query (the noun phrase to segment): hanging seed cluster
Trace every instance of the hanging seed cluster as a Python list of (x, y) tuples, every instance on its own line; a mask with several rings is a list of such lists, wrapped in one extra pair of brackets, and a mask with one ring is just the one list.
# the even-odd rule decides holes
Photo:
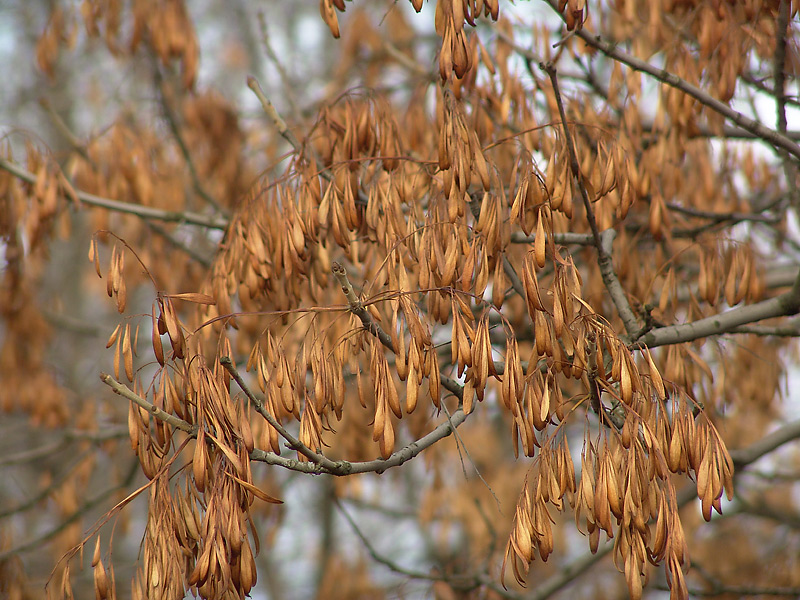
[[(511, 520), (503, 565), (522, 586), (537, 557), (545, 562), (556, 550), (555, 513), (570, 509), (592, 552), (613, 538), (613, 556), (632, 598), (640, 598), (652, 565), (664, 565), (672, 597), (686, 598), (687, 544), (676, 501), (676, 475), (694, 479), (705, 521), (733, 493), (733, 462), (715, 426), (717, 411), (740, 381), (717, 371), (708, 349), (693, 341), (650, 351), (630, 329), (609, 291), (608, 264), (642, 332), (681, 320), (699, 320), (767, 294), (757, 247), (718, 235), (756, 202), (734, 185), (732, 157), (717, 158), (700, 130), (722, 127), (697, 101), (673, 87), (663, 85), (652, 122), (643, 124), (637, 107), (643, 96), (640, 75), (614, 64), (608, 81), (586, 80), (606, 105), (563, 97), (569, 129), (563, 129), (553, 82), (535, 68), (523, 76), (509, 67), (516, 52), (529, 61), (507, 21), (493, 25), (502, 35), (486, 46), (466, 27), (498, 20), (498, 1), (439, 0), (432, 16), (440, 45), (426, 63), (434, 73), (400, 105), (391, 95), (358, 90), (328, 102), (310, 126), (297, 128), (298, 141), (284, 171), (264, 180), (239, 202), (244, 168), (217, 155), (238, 155), (244, 142), (233, 111), (211, 94), (186, 97), (181, 109), (199, 170), (231, 212), (224, 236), (201, 282), (184, 261), (157, 261), (159, 246), (134, 253), (136, 242), (148, 246), (142, 227), (125, 225), (125, 242), (112, 242), (105, 274), (101, 268), (105, 239), (93, 238), (88, 255), (120, 314), (127, 313), (140, 272), (173, 291), (191, 282), (194, 293), (157, 292), (144, 320), (126, 315), (110, 336), (114, 379), (130, 384), (128, 430), (130, 445), (151, 485), (142, 560), (133, 582), (134, 597), (243, 597), (253, 589), (259, 540), (250, 523), (255, 501), (281, 502), (256, 486), (250, 466), (258, 459), (306, 472), (337, 472), (322, 460), (388, 459), (413, 449), (425, 432), (455, 417), (477, 423), (493, 410), (507, 433), (508, 452), (530, 467)], [(622, 40), (633, 27), (646, 27), (651, 36), (637, 36), (640, 54), (649, 55), (677, 35), (659, 15), (676, 10), (708, 67), (698, 71), (697, 56), (681, 44), (664, 54), (665, 67), (729, 100), (745, 66), (741, 43), (767, 53), (772, 31), (754, 2), (690, 6), (665, 0), (647, 6), (619, 1), (611, 27)], [(30, 150), (28, 181), (0, 174), (3, 204), (0, 216), (8, 266), (2, 308), (12, 340), (30, 356), (4, 345), (0, 361), (6, 371), (31, 372), (46, 392), (42, 318), (29, 310), (20, 239), (40, 254), (62, 199), (77, 200), (71, 183)], [(165, 195), (179, 211), (191, 205), (185, 180), (162, 173), (180, 170), (156, 137), (118, 123), (87, 154), (110, 157), (105, 173), (76, 158), (65, 169), (81, 189), (151, 208)], [(181, 64), (181, 85), (190, 90), (196, 74), (197, 45), (183, 3), (168, 2), (146, 11), (135, 2), (132, 47), (148, 43), (160, 62)], [(72, 35), (69, 20), (56, 12), (40, 43), (38, 61), (46, 73)], [(117, 9), (86, 3), (84, 17), (90, 37), (104, 32), (109, 48), (121, 48)], [(739, 170), (756, 200), (772, 191), (771, 172), (750, 155)], [(97, 544), (92, 561), (97, 598), (114, 598), (114, 573)], [(42, 421), (66, 418), (55, 393), (38, 403), (28, 394), (18, 405)], [(570, 31), (580, 30), (590, 13), (583, 0), (553, 2)], [(589, 51), (573, 37), (557, 48), (540, 43), (544, 61), (584, 57)], [(600, 231), (618, 232), (606, 264), (601, 266), (590, 215)], [(320, 13), (336, 38), (343, 0), (320, 0)], [(238, 366), (253, 397), (245, 401), (222, 358)], [(751, 405), (769, 404), (779, 381), (752, 392)], [(368, 423), (360, 435), (341, 440), (356, 422)], [(147, 384), (140, 373), (151, 366), (158, 372)], [(130, 146), (131, 160), (112, 160)]]
[[(563, 143), (553, 145), (553, 156), (543, 176), (535, 172), (530, 152), (524, 149), (512, 160), (508, 186), (502, 184), (502, 168), (483, 149), (462, 104), (447, 90), (441, 96), (437, 162), (411, 161), (399, 126), (380, 102), (347, 100), (322, 115), (306, 154), (297, 154), (288, 177), (247, 200), (232, 224), (203, 294), (158, 297), (151, 316), (153, 350), (159, 363), (172, 367), (159, 373), (153, 405), (197, 427), (189, 485), (178, 519), (191, 555), (184, 568), (189, 586), (210, 597), (252, 585), (250, 549), (244, 527), (253, 497), (249, 455), (255, 447), (280, 455), (284, 441), (273, 423), (251, 417), (230, 395), (228, 378), (219, 365), (208, 366), (201, 347), (217, 336), (210, 353), (229, 357), (251, 319), (236, 317), (239, 334), (231, 329), (234, 300), (265, 315), (245, 363), (262, 395), (264, 409), (279, 423), (298, 422), (298, 441), (314, 452), (323, 453), (345, 411), (369, 410), (376, 453), (388, 459), (403, 434), (403, 419), (418, 410), (441, 410), (444, 390), (455, 393), (466, 415), (491, 396), (506, 410), (515, 454), (536, 458), (534, 473), (520, 497), (505, 558), (520, 584), (536, 554), (545, 561), (554, 548), (550, 510), (571, 507), (593, 550), (602, 536), (615, 539), (615, 564), (624, 572), (632, 597), (639, 597), (648, 577), (648, 563), (666, 563), (675, 596), (685, 597), (686, 546), (677, 512), (671, 474), (693, 473), (706, 520), (732, 487), (732, 461), (707, 417), (697, 417), (688, 393), (666, 382), (649, 351), (635, 355), (605, 318), (584, 298), (585, 283), (572, 255), (554, 241), (557, 221), (577, 221), (570, 185), (556, 182), (567, 174)], [(129, 418), (132, 444), (148, 477), (161, 476), (171, 440), (170, 428), (133, 404)], [(564, 435), (554, 435), (564, 423), (588, 411), (597, 415), (601, 441), (585, 438), (579, 476)], [(174, 303), (183, 299), (199, 304), (205, 341), (179, 321)], [(595, 196), (604, 198), (618, 183), (617, 167), (590, 168)], [(134, 332), (126, 324), (112, 335), (130, 381)], [(119, 303), (124, 262), (113, 251), (108, 287)], [(526, 245), (511, 245), (513, 227), (534, 238)], [(437, 330), (450, 332), (445, 351), (433, 343)], [(594, 163), (625, 164), (602, 149)], [(519, 281), (521, 296), (510, 286), (510, 276)], [(355, 293), (347, 272), (363, 289)], [(519, 337), (523, 322), (532, 335)], [(141, 590), (154, 586), (145, 576)], [(333, 258), (351, 263), (347, 271)], [(729, 260), (746, 269), (743, 258)], [(493, 333), (498, 316), (500, 339)], [(301, 463), (311, 459), (298, 451)]]
[[(462, 101), (446, 89), (439, 97), (436, 161), (410, 159), (423, 149), (408, 147), (389, 108), (380, 101), (347, 99), (322, 114), (304, 151), (295, 156), (287, 176), (246, 201), (234, 218), (203, 293), (179, 299), (160, 295), (151, 313), (153, 351), (162, 369), (156, 379), (153, 405), (195, 426), (190, 485), (179, 494), (182, 508), (167, 521), (153, 518), (159, 502), (153, 502), (138, 590), (146, 598), (170, 570), (184, 572), (186, 584), (205, 597), (221, 597), (228, 590), (248, 591), (254, 583), (253, 555), (245, 528), (254, 496), (249, 456), (255, 447), (280, 455), (283, 441), (277, 428), (260, 418), (255, 422), (229, 392), (229, 378), (218, 363), (208, 364), (203, 348), (216, 336), (211, 355), (230, 356), (246, 330), (257, 335), (245, 363), (262, 395), (264, 409), (279, 423), (298, 422), (298, 441), (314, 452), (323, 452), (345, 410), (370, 410), (375, 451), (385, 459), (396, 449), (404, 418), (417, 410), (440, 410), (443, 387), (457, 394), (466, 415), (491, 396), (506, 409), (515, 453), (536, 458), (536, 467), (518, 502), (506, 556), (519, 583), (537, 555), (545, 561), (554, 548), (550, 511), (570, 505), (593, 550), (603, 535), (615, 539), (615, 564), (624, 572), (632, 598), (640, 597), (651, 563), (666, 563), (675, 597), (685, 597), (686, 550), (670, 475), (687, 471), (696, 477), (706, 519), (732, 489), (732, 462), (706, 417), (696, 418), (686, 393), (667, 385), (650, 353), (634, 355), (609, 323), (584, 298), (584, 281), (572, 255), (554, 241), (557, 224), (578, 221), (564, 143), (556, 141), (545, 173), (537, 173), (530, 150), (522, 148), (504, 176), (502, 157), (486, 153)], [(597, 143), (583, 158), (594, 199), (618, 192), (607, 218), (626, 216), (635, 182), (623, 181), (626, 160)], [(161, 478), (172, 442), (172, 428), (131, 404), (129, 419), (132, 446), (149, 478)], [(564, 422), (588, 410), (598, 415), (601, 442), (585, 438), (579, 477), (564, 435), (552, 435)], [(115, 331), (109, 344), (117, 344), (115, 372), (134, 382), (133, 350), (138, 332), (125, 325)], [(124, 253), (113, 249), (108, 290), (124, 311)], [(196, 335), (179, 319), (175, 301), (199, 303), (201, 322), (213, 322)], [(256, 332), (239, 316), (240, 335), (231, 330), (235, 303), (267, 315)], [(332, 285), (333, 275), (348, 276), (335, 260), (349, 261), (351, 278), (362, 290)], [(444, 352), (432, 340), (443, 325), (450, 335)], [(516, 226), (533, 241), (512, 247), (511, 234)], [(184, 553), (163, 553), (164, 535)], [(748, 269), (746, 260), (730, 258), (736, 269)], [(492, 333), (498, 316), (502, 343)], [(532, 334), (519, 340), (522, 323)], [(733, 286), (733, 300), (744, 288)], [(146, 395), (137, 380), (134, 391)], [(522, 287), (515, 293), (510, 278)]]

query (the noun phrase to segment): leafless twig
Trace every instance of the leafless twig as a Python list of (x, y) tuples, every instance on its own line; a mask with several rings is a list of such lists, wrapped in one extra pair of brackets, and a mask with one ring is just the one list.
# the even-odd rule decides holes
[(653, 347), (675, 344), (726, 333), (734, 331), (738, 327), (758, 322), (766, 319), (797, 314), (800, 310), (800, 274), (798, 274), (791, 289), (784, 293), (772, 298), (750, 305), (739, 306), (722, 313), (687, 323), (655, 329), (647, 333), (632, 344), (632, 348)]
[(221, 214), (226, 214), (226, 212), (219, 203), (205, 188), (200, 178), (196, 168), (190, 151), (181, 133), (177, 117), (172, 107), (168, 89), (164, 80), (158, 67), (154, 68), (156, 82), (161, 98), (161, 103), (165, 117), (170, 129), (187, 166), (194, 189), (203, 200), (217, 212)]
[(117, 381), (111, 376), (102, 372), (100, 376), (101, 381), (113, 389), (116, 393), (133, 402), (150, 413), (156, 418), (176, 428), (193, 435), (196, 431), (196, 427), (174, 415), (167, 413), (146, 400), (131, 390), (125, 385)]
[[(117, 201), (76, 190), (75, 194), (81, 202), (91, 205), (122, 213), (132, 214), (144, 219), (151, 219), (169, 222), (177, 222), (197, 225), (212, 229), (218, 229), (223, 230), (227, 228), (228, 222), (226, 218), (219, 216), (208, 216), (191, 212), (170, 211), (129, 203)], [(36, 176), (23, 168), (4, 158), (0, 158), (0, 167), (22, 180), (32, 184), (36, 182)]]
[(581, 174), (574, 142), (568, 126), (566, 115), (558, 83), (557, 72), (553, 62), (549, 62), (539, 65), (550, 77), (565, 137), (571, 171), (580, 193), (586, 212), (586, 217), (590, 227), (598, 255), (598, 263), (603, 281), (622, 320), (628, 335), (633, 337), (640, 329), (635, 315), (613, 267), (612, 254), (612, 244), (617, 232), (613, 230), (607, 230), (601, 234), (597, 225), (592, 204)]
[(279, 133), (292, 147), (298, 154), (302, 152), (302, 147), (294, 134), (288, 127), (288, 126), (271, 102), (266, 96), (257, 80), (252, 76), (248, 76), (247, 81), (248, 86), (255, 94), (261, 103), (265, 113), (269, 116)]
[(310, 449), (304, 444), (285, 429), (269, 412), (261, 401), (252, 392), (246, 384), (238, 371), (229, 357), (224, 356), (219, 359), (222, 365), (234, 379), (247, 396), (253, 406), (260, 415), (288, 442), (290, 448), (297, 451), (322, 468), (328, 471), (334, 471), (342, 468), (342, 463), (336, 463), (323, 455)]
[[(628, 54), (618, 49), (615, 44), (605, 41), (599, 36), (582, 29), (576, 29), (576, 35), (589, 45), (599, 50), (608, 57), (621, 63), (636, 71), (643, 72), (660, 81), (685, 93), (741, 127), (774, 146), (784, 149), (795, 157), (800, 158), (800, 146), (782, 134), (763, 125), (757, 121), (746, 116), (732, 109), (726, 104), (667, 70), (658, 68), (638, 58)], [(548, 4), (563, 18), (556, 0), (543, 0)]]

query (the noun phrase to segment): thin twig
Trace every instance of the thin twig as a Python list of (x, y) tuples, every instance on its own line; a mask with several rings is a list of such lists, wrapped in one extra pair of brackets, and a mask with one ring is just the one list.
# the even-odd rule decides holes
[(100, 377), (101, 381), (113, 389), (116, 393), (133, 402), (147, 411), (157, 419), (185, 432), (192, 434), (196, 433), (196, 427), (174, 415), (168, 413), (157, 407), (131, 390), (125, 385), (117, 381), (108, 374), (101, 373)]
[[(144, 219), (151, 219), (169, 222), (176, 222), (197, 225), (212, 229), (226, 230), (229, 221), (224, 217), (205, 215), (189, 212), (170, 211), (108, 199), (81, 191), (76, 190), (75, 195), (83, 203), (123, 213), (132, 214)], [(36, 182), (36, 176), (23, 168), (3, 158), (0, 158), (0, 167), (22, 180), (32, 184)]]
[(800, 438), (800, 420), (796, 420), (783, 426), (752, 444), (746, 448), (737, 450), (732, 450), (730, 454), (736, 469), (739, 470), (751, 464), (763, 456), (790, 442)]
[(147, 221), (146, 224), (150, 229), (165, 239), (169, 244), (182, 251), (199, 264), (208, 268), (212, 265), (212, 260), (196, 251), (187, 244), (178, 239), (163, 227), (155, 223)]
[(504, 253), (502, 258), (503, 260), (503, 268), (506, 275), (509, 279), (513, 290), (522, 298), (526, 298), (524, 286), (515, 268)]
[(622, 320), (628, 335), (633, 338), (640, 329), (635, 315), (613, 267), (612, 252), (612, 246), (616, 233), (613, 229), (603, 232), (602, 237), (598, 228), (593, 209), (580, 169), (575, 145), (567, 123), (566, 115), (559, 87), (556, 68), (551, 61), (539, 65), (550, 77), (565, 137), (571, 171), (580, 193), (586, 212), (586, 217), (590, 227), (598, 255), (598, 263), (603, 281)]
[(348, 302), (349, 309), (354, 315), (360, 319), (364, 328), (375, 336), (386, 347), (390, 349), (394, 352), (394, 347), (391, 338), (374, 320), (356, 294), (350, 282), (345, 269), (340, 263), (334, 262), (331, 269), (333, 274), (337, 279)]
[(768, 299), (755, 304), (740, 306), (719, 314), (710, 316), (693, 322), (655, 329), (642, 336), (631, 345), (631, 350), (646, 346), (651, 348), (659, 346), (676, 344), (716, 335), (728, 333), (741, 326), (751, 324), (766, 319), (797, 314), (800, 310), (800, 272), (796, 277), (792, 288), (788, 291), (773, 298)]
[(405, 54), (398, 48), (387, 38), (382, 38), (383, 47), (389, 56), (393, 58), (400, 64), (413, 74), (420, 76), (431, 82), (436, 82), (439, 76), (431, 70), (427, 69)]
[[(501, 511), (501, 502), (488, 482), (486, 481), (476, 463), (472, 457), (466, 444), (453, 426), (453, 433), (462, 467), (462, 471), (466, 480), (467, 474), (463, 459), (461, 456), (461, 450), (462, 448), (467, 458), (472, 465), (478, 477), (493, 497), (499, 511)], [(452, 427), (452, 422), (450, 413), (445, 403), (442, 403), (442, 410), (444, 411), (448, 421)]]
[(272, 47), (265, 17), (263, 10), (259, 10), (257, 14), (261, 35), (261, 39), (265, 52), (274, 65), (282, 82), (285, 97), (294, 118), (299, 122), (301, 115), (298, 104), (295, 98), (294, 86), (285, 68)]
[[(775, 90), (763, 82), (763, 80), (748, 72), (744, 72), (740, 77), (740, 79), (749, 85), (774, 97), (776, 96)], [(800, 107), (800, 100), (798, 100), (796, 96), (785, 96), (785, 104)], [(794, 131), (788, 131), (786, 135), (792, 139), (798, 139), (800, 136), (800, 132)]]
[[(390, 337), (374, 320), (356, 294), (350, 282), (345, 269), (340, 263), (334, 262), (332, 266), (332, 271), (339, 282), (343, 292), (347, 298), (349, 310), (360, 319), (364, 328), (377, 337), (380, 342), (388, 349), (394, 352), (394, 346)], [(455, 380), (441, 373), (439, 376), (441, 385), (461, 400), (463, 394), (463, 386)]]
[(434, 444), (452, 434), (454, 428), (458, 427), (465, 421), (467, 416), (462, 409), (458, 409), (452, 415), (449, 421), (445, 421), (423, 437), (407, 445), (392, 454), (389, 458), (359, 462), (337, 461), (336, 468), (328, 470), (317, 465), (281, 457), (273, 453), (257, 449), (250, 454), (251, 459), (268, 464), (278, 465), (293, 471), (318, 474), (323, 473), (338, 476), (372, 472), (380, 474), (391, 468), (397, 467), (412, 459)]
[(216, 199), (206, 190), (201, 181), (189, 149), (181, 133), (177, 118), (172, 108), (165, 82), (158, 67), (155, 67), (154, 72), (157, 86), (159, 90), (161, 98), (161, 103), (165, 117), (170, 129), (187, 166), (194, 189), (203, 200), (217, 212), (227, 216), (226, 212)]
[(258, 81), (252, 76), (247, 76), (247, 85), (255, 94), (259, 100), (265, 112), (270, 118), (281, 136), (293, 147), (296, 152), (301, 153), (302, 147), (296, 137), (270, 101), (264, 93)]
[(328, 471), (335, 471), (341, 469), (343, 465), (341, 462), (338, 463), (312, 450), (289, 432), (269, 413), (261, 400), (256, 397), (246, 384), (230, 358), (226, 356), (219, 358), (222, 365), (234, 379), (247, 396), (253, 406), (260, 415), (288, 442), (291, 449), (295, 450), (316, 464)]
[[(581, 245), (590, 246), (595, 244), (592, 234), (565, 232), (567, 233), (553, 233), (551, 238), (554, 243), (562, 245)], [(535, 240), (535, 235), (527, 235), (522, 232), (512, 232), (510, 238), (511, 243), (533, 243)]]
[[(597, 49), (610, 58), (624, 64), (633, 70), (645, 73), (658, 80), (685, 93), (741, 127), (774, 146), (782, 148), (794, 156), (800, 159), (800, 146), (781, 133), (764, 126), (759, 122), (744, 115), (732, 109), (726, 104), (667, 70), (658, 68), (638, 58), (628, 54), (618, 49), (615, 44), (603, 41), (601, 37), (580, 28), (576, 33), (583, 41), (592, 47)], [(558, 0), (544, 0), (548, 4), (563, 18), (562, 14), (558, 9)]]
[(738, 222), (747, 221), (774, 224), (778, 223), (781, 219), (777, 216), (760, 214), (761, 213), (741, 213), (737, 212), (721, 213), (703, 210), (688, 206), (684, 206), (674, 203), (665, 203), (668, 209), (693, 217), (707, 219), (717, 222), (733, 221)]
[(435, 575), (428, 572), (419, 571), (400, 566), (395, 562), (383, 556), (375, 549), (370, 540), (363, 532), (340, 501), (336, 498), (335, 505), (366, 549), (372, 560), (387, 567), (392, 571), (411, 578), (425, 580), (439, 581), (445, 579), (440, 575)]
[(127, 488), (133, 480), (138, 471), (139, 463), (135, 459), (131, 464), (131, 467), (124, 481), (120, 484), (112, 487), (102, 492), (84, 504), (61, 521), (56, 527), (33, 539), (16, 547), (10, 549), (4, 552), (0, 552), (0, 564), (12, 556), (36, 550), (41, 551), (42, 545), (46, 542), (54, 538), (82, 516), (97, 506), (103, 503), (109, 497), (113, 495), (118, 491)]
[[(313, 452), (293, 436), (278, 422), (266, 410), (263, 404), (249, 389), (228, 357), (221, 357), (220, 362), (238, 383), (256, 409), (289, 443), (290, 447), (300, 452), (313, 461), (309, 463), (287, 458), (256, 448), (250, 454), (251, 460), (280, 466), (293, 471), (314, 474), (328, 474), (338, 476), (370, 472), (381, 473), (391, 468), (399, 466), (412, 459), (429, 447), (448, 436), (467, 419), (462, 409), (455, 411), (450, 419), (441, 424), (424, 436), (393, 453), (389, 458), (361, 462), (333, 461), (322, 455)], [(111, 376), (103, 374), (100, 378), (116, 392), (145, 409), (156, 418), (187, 432), (192, 436), (196, 436), (197, 428), (179, 418), (160, 409), (115, 380)]]
[[(297, 139), (284, 120), (264, 93), (258, 81), (253, 76), (248, 76), (247, 80), (248, 86), (254, 92), (261, 103), (264, 110), (275, 126), (281, 136), (287, 140), (297, 154), (302, 156), (303, 152), (303, 146)], [(332, 184), (334, 183), (334, 174), (329, 167), (323, 167), (319, 175)], [(368, 199), (360, 187), (357, 192), (356, 204), (365, 207), (368, 205)], [(317, 165), (324, 165), (323, 161), (312, 148), (308, 148), (310, 153)]]
[[(786, 75), (785, 70), (787, 38), (787, 30), (790, 25), (791, 2), (787, 0), (781, 0), (778, 10), (776, 46), (774, 57), (774, 65), (775, 95), (777, 115), (777, 128), (781, 134), (786, 135), (787, 129), (786, 100)], [(797, 202), (797, 187), (795, 179), (796, 165), (793, 165), (787, 152), (780, 152), (785, 177), (793, 200)]]
[(25, 512), (35, 507), (38, 503), (46, 498), (63, 484), (83, 462), (92, 450), (90, 449), (80, 454), (73, 464), (67, 468), (40, 491), (20, 504), (4, 510), (0, 510), (0, 519), (6, 518), (12, 515)]
[(47, 98), (42, 97), (39, 101), (40, 106), (47, 112), (56, 128), (67, 141), (74, 150), (96, 171), (97, 166), (88, 153), (84, 143), (72, 132), (63, 119), (55, 110)]
[(554, 93), (561, 122), (564, 132), (571, 172), (578, 186), (586, 212), (586, 216), (599, 254), (603, 253), (599, 230), (596, 221), (594, 213), (580, 170), (577, 154), (572, 136), (569, 130), (565, 111), (559, 87), (555, 65), (549, 61), (538, 65), (546, 72), (550, 78)]
[(434, 572), (411, 569), (402, 566), (378, 552), (368, 537), (363, 533), (353, 517), (347, 511), (340, 501), (336, 499), (335, 504), (338, 509), (362, 543), (373, 561), (383, 565), (392, 571), (410, 578), (429, 581), (439, 581), (446, 582), (449, 586), (458, 591), (467, 592), (483, 587), (488, 587), (495, 591), (499, 596), (516, 600), (524, 597), (516, 593), (506, 590), (496, 585), (488, 574), (481, 572), (473, 574), (457, 575), (438, 574)]
[(738, 334), (747, 334), (760, 336), (779, 337), (800, 337), (800, 321), (795, 319), (781, 326), (747, 325), (738, 327), (731, 330), (727, 333)]

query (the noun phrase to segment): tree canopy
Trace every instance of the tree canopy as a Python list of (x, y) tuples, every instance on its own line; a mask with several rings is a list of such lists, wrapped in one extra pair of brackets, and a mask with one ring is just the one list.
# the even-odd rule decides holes
[(380, 2), (320, 0), (318, 15), (303, 4), (161, 0), (14, 4), (15, 39), (0, 161), (0, 333), (0, 405), (4, 413), (0, 460), (9, 488), (0, 493), (0, 591), (11, 598), (48, 597), (147, 598), (511, 598), (587, 597), (796, 596), (800, 593), (798, 480), (797, 339), (800, 335), (800, 133), (798, 1), (554, 0), (514, 4), (491, 0)]

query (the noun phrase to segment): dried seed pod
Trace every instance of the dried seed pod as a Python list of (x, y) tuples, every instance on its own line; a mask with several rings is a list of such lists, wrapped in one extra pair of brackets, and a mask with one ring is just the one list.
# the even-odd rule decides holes
[(192, 464), (192, 470), (195, 486), (200, 493), (205, 492), (207, 461), (207, 457), (205, 445), (205, 436), (202, 428), (197, 437), (195, 444), (194, 454)]

